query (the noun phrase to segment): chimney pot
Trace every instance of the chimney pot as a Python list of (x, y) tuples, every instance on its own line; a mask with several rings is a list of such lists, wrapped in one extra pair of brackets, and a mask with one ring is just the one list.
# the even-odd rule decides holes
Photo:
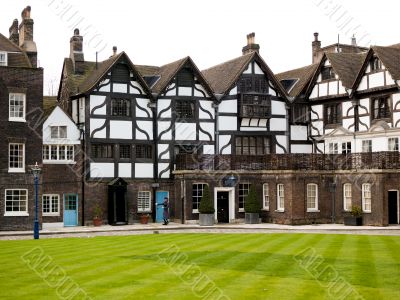
[(320, 33), (316, 32), (314, 34), (314, 41), (318, 41), (318, 38), (319, 34)]
[(75, 74), (79, 74), (83, 73), (84, 54), (83, 51), (83, 37), (79, 35), (79, 29), (75, 28), (77, 29), (74, 29), (74, 34), (70, 39), (70, 57), (73, 63)]
[(357, 46), (357, 44), (356, 39), (354, 33), (351, 39), (351, 45), (353, 46)]
[(260, 46), (259, 45), (255, 43), (255, 33), (253, 32), (247, 35), (247, 44), (246, 46), (242, 48), (242, 54), (244, 55), (253, 52), (259, 52), (259, 51)]
[(117, 46), (113, 46), (112, 51), (113, 49), (113, 55), (114, 57), (117, 53)]
[(19, 24), (17, 19), (13, 19), (15, 20), (13, 22), (9, 29), (9, 39), (16, 44), (19, 45), (19, 31), (18, 26)]
[(79, 36), (80, 34), (79, 30), (80, 29), (76, 28), (74, 30), (74, 36)]
[(33, 67), (37, 67), (37, 48), (33, 38), (33, 28), (34, 22), (31, 18), (31, 8), (32, 7), (28, 6), (22, 10), (21, 17), (22, 19), (18, 29), (19, 41), (19, 45), (22, 49), (26, 51), (28, 57), (31, 62)]
[(321, 59), (323, 53), (321, 50), (321, 41), (318, 40), (319, 33), (317, 32), (315, 32), (314, 35), (314, 41), (312, 41), (312, 62), (313, 64), (317, 62)]

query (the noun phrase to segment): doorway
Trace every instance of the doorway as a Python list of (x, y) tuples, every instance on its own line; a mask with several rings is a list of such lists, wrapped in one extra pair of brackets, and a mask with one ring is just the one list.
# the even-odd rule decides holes
[(78, 224), (78, 195), (76, 194), (64, 194), (64, 226), (68, 227), (71, 226), (77, 226)]
[(217, 219), (218, 223), (229, 223), (229, 192), (227, 191), (220, 191), (218, 192), (217, 193)]
[(108, 219), (110, 225), (124, 225), (128, 223), (127, 210), (127, 203), (126, 198), (127, 184), (122, 178), (117, 178), (113, 180), (108, 184)]
[(391, 224), (399, 224), (399, 206), (398, 191), (388, 191), (388, 223)]
[(167, 191), (156, 191), (156, 222), (159, 223), (163, 222), (164, 221), (163, 217), (164, 207), (163, 205), (165, 196), (166, 197), (169, 198), (169, 192)]

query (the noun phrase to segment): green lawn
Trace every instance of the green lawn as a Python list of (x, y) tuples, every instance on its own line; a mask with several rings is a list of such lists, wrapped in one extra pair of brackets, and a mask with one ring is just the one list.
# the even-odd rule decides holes
[(154, 234), (146, 235), (82, 238), (49, 239), (14, 241), (0, 241), (0, 299), (86, 299), (102, 299), (280, 299), (400, 299), (400, 237), (385, 236), (330, 235), (316, 234)]

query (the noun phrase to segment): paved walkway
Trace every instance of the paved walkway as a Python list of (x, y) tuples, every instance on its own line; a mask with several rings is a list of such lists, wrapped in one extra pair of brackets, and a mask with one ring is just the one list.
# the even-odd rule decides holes
[[(341, 224), (295, 225), (297, 226), (265, 223), (257, 224), (223, 224), (212, 226), (200, 226), (196, 224), (187, 224), (171, 223), (167, 226), (157, 223), (145, 224), (147, 225), (140, 224), (117, 226), (104, 225), (99, 227), (86, 226), (68, 227), (53, 228), (45, 229), (40, 231), (40, 238), (78, 237), (108, 236), (117, 235), (151, 234), (180, 233), (313, 233), (336, 234), (351, 234), (374, 235), (396, 235), (400, 236), (400, 225), (384, 227), (364, 226), (345, 226)], [(27, 239), (31, 239), (33, 235), (32, 231), (0, 231), (0, 240)]]

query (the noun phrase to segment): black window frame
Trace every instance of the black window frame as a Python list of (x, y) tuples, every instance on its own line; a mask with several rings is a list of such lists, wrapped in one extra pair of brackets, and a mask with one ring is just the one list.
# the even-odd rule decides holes
[(131, 108), (132, 107), (131, 103), (131, 99), (121, 98), (112, 98), (111, 101), (111, 116), (116, 117), (129, 117), (132, 115)]
[(91, 144), (91, 156), (92, 158), (101, 159), (114, 159), (114, 145), (112, 144)]
[(378, 57), (373, 57), (370, 61), (369, 66), (370, 64), (370, 72), (374, 72), (382, 70), (382, 63), (379, 59)]
[(336, 79), (336, 75), (332, 67), (330, 66), (323, 66), (321, 70), (321, 79), (322, 81), (326, 81)]
[(135, 158), (137, 159), (146, 160), (153, 159), (153, 145), (147, 144), (136, 144), (135, 147)]
[[(340, 103), (332, 103), (328, 104), (324, 104), (324, 122), (325, 126), (334, 126), (341, 125), (342, 121), (342, 104)], [(332, 112), (333, 110), (333, 113), (329, 113)]]
[(175, 110), (176, 118), (179, 120), (192, 120), (196, 119), (196, 101), (194, 100), (180, 99), (176, 99), (175, 102)]
[(252, 156), (257, 155), (263, 155), (270, 154), (272, 149), (271, 144), (271, 138), (267, 136), (244, 136), (235, 136), (235, 155), (248, 155)]
[(253, 94), (241, 94), (240, 103), (240, 117), (243, 118), (267, 118), (267, 119), (271, 117), (271, 95)]
[(122, 159), (131, 159), (132, 155), (132, 146), (129, 144), (120, 144), (119, 147), (119, 158)]
[[(387, 120), (391, 118), (392, 113), (391, 109), (391, 105), (390, 96), (386, 95), (383, 96), (371, 98), (371, 119), (374, 120)], [(376, 103), (378, 103), (378, 105), (376, 108)], [(384, 106), (382, 108), (382, 104), (383, 102)]]

